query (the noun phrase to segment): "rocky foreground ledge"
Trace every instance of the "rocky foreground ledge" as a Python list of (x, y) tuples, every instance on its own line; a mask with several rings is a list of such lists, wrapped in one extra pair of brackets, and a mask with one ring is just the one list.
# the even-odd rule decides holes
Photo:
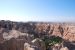
[[(56, 23), (46, 22), (48, 23), (44, 22), (25, 22), (27, 23), (21, 22), (17, 22), (7, 21), (1, 20), (0, 23), (0, 50), (74, 50), (75, 48), (75, 23)], [(63, 39), (63, 42), (60, 44), (55, 44), (49, 48), (50, 47), (47, 48), (43, 40), (41, 40), (45, 37), (51, 37), (52, 36), (59, 37)]]

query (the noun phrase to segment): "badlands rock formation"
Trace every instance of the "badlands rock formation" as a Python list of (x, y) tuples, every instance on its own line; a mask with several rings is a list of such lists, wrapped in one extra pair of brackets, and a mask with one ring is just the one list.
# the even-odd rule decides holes
[(0, 23), (0, 50), (28, 50), (28, 48), (29, 46), (29, 50), (38, 50), (36, 49), (41, 50), (46, 50), (45, 43), (44, 45), (43, 41), (39, 41), (45, 36), (49, 36), (47, 37), (54, 36), (58, 36), (62, 38), (63, 40), (64, 38), (64, 47), (66, 47), (70, 50), (74, 50), (75, 48), (75, 23), (54, 23), (48, 22), (50, 23), (46, 22), (48, 23), (44, 22), (28, 22), (24, 23), (22, 22), (17, 22), (7, 21), (1, 20)]

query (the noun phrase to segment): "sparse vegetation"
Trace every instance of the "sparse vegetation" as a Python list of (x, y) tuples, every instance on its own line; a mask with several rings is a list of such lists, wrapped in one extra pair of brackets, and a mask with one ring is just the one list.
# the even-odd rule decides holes
[(49, 37), (44, 37), (43, 41), (44, 41), (47, 49), (49, 46), (53, 46), (54, 44), (61, 43), (62, 42), (62, 38), (53, 36)]

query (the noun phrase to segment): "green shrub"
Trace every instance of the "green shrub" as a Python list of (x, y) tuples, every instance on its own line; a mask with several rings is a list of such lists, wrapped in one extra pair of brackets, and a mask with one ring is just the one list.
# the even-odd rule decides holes
[(49, 37), (51, 38), (47, 37), (44, 37), (43, 41), (45, 42), (46, 47), (51, 46), (55, 45), (53, 44), (61, 43), (62, 42), (62, 38), (54, 36)]

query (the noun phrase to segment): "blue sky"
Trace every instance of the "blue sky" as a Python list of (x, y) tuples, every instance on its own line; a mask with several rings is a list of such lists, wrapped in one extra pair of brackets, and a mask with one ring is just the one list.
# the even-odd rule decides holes
[(69, 21), (70, 22), (74, 22), (75, 20), (75, 0), (0, 0), (0, 20), (5, 20), (20, 21), (43, 21), (47, 22), (45, 21), (50, 22), (65, 22)]

